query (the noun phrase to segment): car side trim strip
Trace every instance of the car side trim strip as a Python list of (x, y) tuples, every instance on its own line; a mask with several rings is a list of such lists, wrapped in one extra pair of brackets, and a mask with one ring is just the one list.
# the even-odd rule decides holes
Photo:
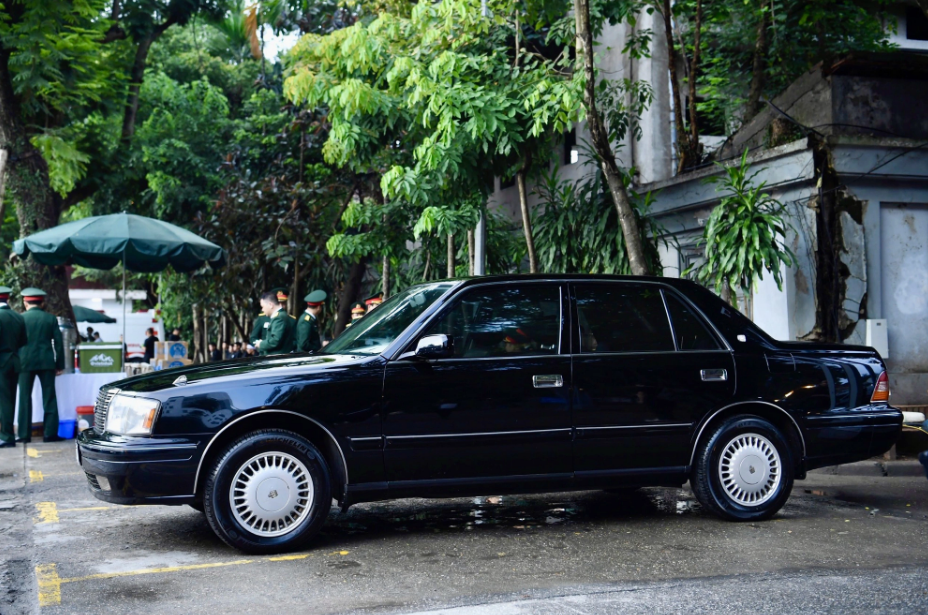
[(591, 425), (577, 426), (576, 430), (627, 430), (644, 429), (667, 428), (688, 428), (692, 427), (693, 423), (654, 423), (656, 424), (636, 425), (602, 426)]
[(794, 418), (789, 413), (779, 406), (772, 403), (760, 400), (749, 400), (732, 403), (721, 408), (710, 415), (703, 423), (698, 432), (694, 441), (688, 467), (692, 467), (695, 456), (696, 450), (703, 432), (708, 424), (719, 414), (724, 411), (733, 407), (744, 405), (752, 405), (756, 404), (769, 406), (778, 410), (787, 416), (795, 426), (802, 445), (802, 456), (805, 457), (807, 452), (805, 439), (802, 430)]
[(344, 484), (348, 485), (348, 468), (347, 461), (342, 448), (338, 441), (329, 429), (316, 420), (301, 414), (292, 411), (284, 410), (261, 410), (250, 412), (231, 421), (221, 429), (211, 438), (199, 460), (195, 477), (193, 491), (194, 497), (197, 492), (198, 484), (203, 462), (211, 446), (222, 433), (232, 426), (240, 421), (260, 414), (273, 413), (293, 415), (313, 423), (324, 431), (334, 443), (339, 452), (343, 464), (344, 472)]
[(391, 435), (385, 436), (389, 440), (402, 440), (432, 438), (449, 438), (470, 437), (493, 436), (502, 436), (547, 433), (571, 432), (573, 428), (559, 428), (555, 429), (529, 430), (486, 432), (452, 433), (438, 434), (406, 435)]

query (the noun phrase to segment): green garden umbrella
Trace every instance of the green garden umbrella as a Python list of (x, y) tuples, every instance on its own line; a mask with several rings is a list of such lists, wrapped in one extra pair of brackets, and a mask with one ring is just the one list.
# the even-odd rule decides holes
[(54, 227), (13, 242), (13, 252), (24, 258), (31, 254), (36, 261), (49, 266), (72, 264), (95, 269), (110, 270), (122, 261), (130, 271), (149, 273), (162, 271), (169, 265), (177, 272), (191, 272), (208, 263), (214, 267), (225, 265), (225, 256), (222, 248), (182, 228), (166, 222), (133, 214), (122, 213), (86, 218)]
[(123, 340), (125, 344), (126, 281), (125, 270), (146, 273), (160, 272), (169, 265), (177, 272), (191, 272), (208, 263), (214, 268), (225, 265), (225, 253), (221, 247), (175, 225), (147, 217), (124, 213), (86, 218), (54, 227), (13, 242), (13, 252), (25, 259), (31, 254), (37, 262), (51, 266), (70, 264), (96, 269), (108, 270), (123, 262)]
[(97, 323), (117, 323), (116, 319), (108, 316), (105, 313), (81, 306), (76, 305), (73, 306), (73, 310), (76, 322)]

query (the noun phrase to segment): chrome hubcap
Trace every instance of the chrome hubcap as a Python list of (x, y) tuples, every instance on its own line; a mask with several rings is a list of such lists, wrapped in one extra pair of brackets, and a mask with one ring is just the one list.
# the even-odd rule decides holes
[(719, 478), (728, 497), (742, 506), (752, 507), (759, 506), (775, 495), (781, 479), (781, 461), (778, 451), (768, 439), (756, 433), (747, 433), (736, 436), (724, 447), (719, 463)]
[(303, 463), (289, 454), (278, 452), (267, 452), (252, 457), (239, 468), (231, 485), (229, 495), (233, 515), (240, 524), (254, 534), (263, 537), (274, 537), (283, 535), (295, 529), (308, 516), (313, 504), (314, 489), (310, 473)]

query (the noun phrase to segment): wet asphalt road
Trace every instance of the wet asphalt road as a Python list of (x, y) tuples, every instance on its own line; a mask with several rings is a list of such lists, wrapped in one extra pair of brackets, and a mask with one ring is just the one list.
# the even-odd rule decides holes
[(875, 463), (810, 476), (797, 484), (785, 509), (772, 521), (742, 525), (720, 521), (698, 507), (688, 489), (646, 489), (624, 495), (595, 492), (400, 501), (359, 505), (342, 515), (334, 510), (321, 536), (308, 551), (282, 556), (244, 556), (215, 538), (202, 515), (189, 507), (118, 507), (93, 499), (75, 462), (73, 441), (0, 450), (0, 614), (117, 613), (446, 613), (450, 615), (579, 613), (746, 612), (859, 612), (928, 613), (928, 483), (913, 464), (887, 465), (889, 476)]

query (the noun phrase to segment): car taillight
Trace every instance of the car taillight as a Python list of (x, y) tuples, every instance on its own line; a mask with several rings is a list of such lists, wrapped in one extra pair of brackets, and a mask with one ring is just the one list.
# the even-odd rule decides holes
[(871, 403), (889, 403), (890, 391), (887, 372), (882, 372), (877, 381), (871, 399)]

